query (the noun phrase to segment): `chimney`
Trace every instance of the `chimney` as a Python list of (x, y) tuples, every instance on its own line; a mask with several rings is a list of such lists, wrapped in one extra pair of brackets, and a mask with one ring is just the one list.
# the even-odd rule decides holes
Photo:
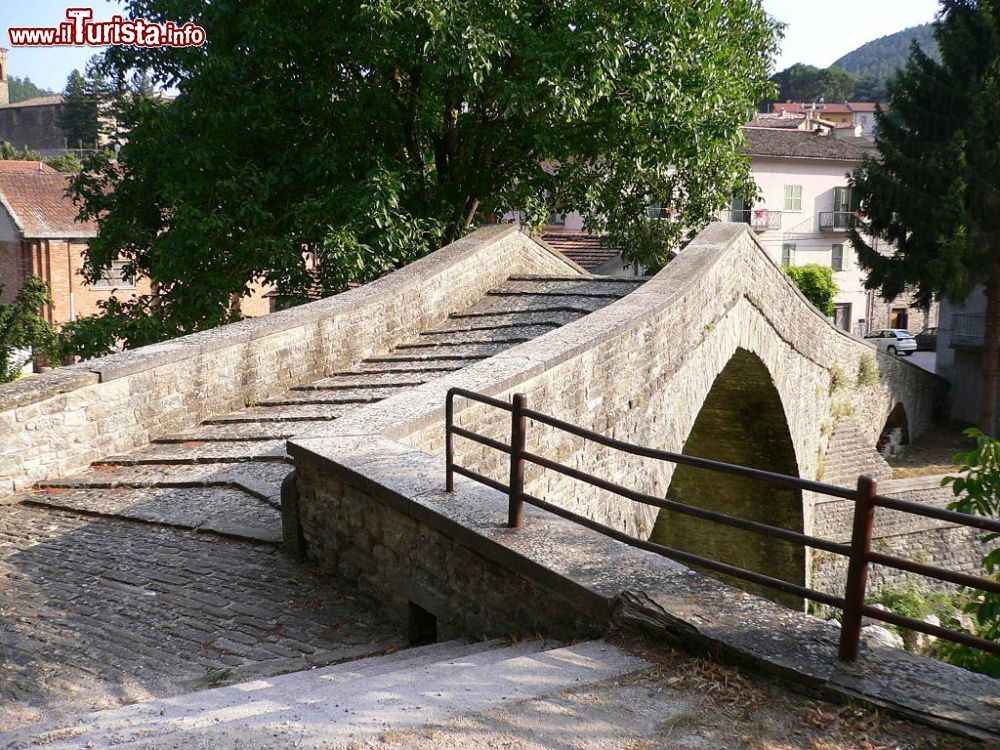
[(4, 48), (0, 48), (0, 107), (10, 103), (9, 98), (9, 89), (7, 71), (7, 57), (8, 49)]

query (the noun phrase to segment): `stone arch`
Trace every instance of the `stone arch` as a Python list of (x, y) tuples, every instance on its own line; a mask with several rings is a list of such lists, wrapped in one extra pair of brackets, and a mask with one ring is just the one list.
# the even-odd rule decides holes
[[(714, 381), (684, 444), (683, 453), (798, 476), (798, 468), (795, 449), (781, 397), (764, 362), (754, 353), (739, 347)], [(663, 509), (658, 515), (650, 540), (799, 584), (805, 585), (806, 555), (803, 547)], [(802, 493), (797, 490), (777, 487), (754, 480), (678, 465), (673, 473), (666, 497), (680, 502), (802, 532), (804, 523)], [(740, 587), (800, 607), (801, 599), (733, 580)]]
[(885, 458), (898, 453), (900, 448), (910, 443), (909, 419), (903, 402), (897, 402), (892, 409), (885, 422), (876, 445), (876, 450)]

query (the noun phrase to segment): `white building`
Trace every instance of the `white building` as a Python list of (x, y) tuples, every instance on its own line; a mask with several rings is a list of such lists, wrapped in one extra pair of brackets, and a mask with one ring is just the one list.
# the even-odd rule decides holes
[[(785, 266), (814, 264), (831, 267), (838, 290), (834, 320), (837, 325), (859, 336), (878, 328), (907, 328), (915, 332), (936, 324), (936, 311), (911, 307), (909, 299), (902, 298), (886, 303), (864, 288), (866, 274), (858, 265), (855, 251), (847, 237), (848, 230), (856, 219), (857, 207), (848, 187), (848, 176), (875, 147), (868, 138), (838, 135), (827, 129), (810, 132), (791, 125), (784, 127), (746, 127), (747, 145), (745, 150), (751, 161), (753, 176), (759, 190), (759, 197), (752, 206), (736, 199), (720, 219), (748, 223), (774, 259)], [(877, 248), (877, 242), (869, 239), (869, 244)]]

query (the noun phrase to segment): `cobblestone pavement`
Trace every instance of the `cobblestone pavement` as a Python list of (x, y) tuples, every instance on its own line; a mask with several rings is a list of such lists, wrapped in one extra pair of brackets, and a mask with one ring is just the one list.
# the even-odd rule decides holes
[(285, 438), (543, 334), (624, 296), (643, 280), (516, 277), (472, 307), (383, 356), (368, 358), (350, 372), (336, 373), (228, 415), (220, 415), (183, 434), (167, 436), (129, 455), (111, 456), (76, 474), (40, 484), (0, 512), (0, 731), (81, 710), (99, 708), (345, 660), (402, 644), (401, 624), (386, 621), (336, 583), (319, 577), (280, 555), (280, 483), (292, 467), (283, 447)]
[(101, 707), (338, 661), (398, 645), (398, 627), (373, 614), (345, 590), (286, 560), (273, 546), (232, 542), (222, 538), (150, 524), (21, 505), (5, 508), (0, 517), (0, 645), (4, 654), (0, 682), (0, 729), (4, 730), (63, 712)]

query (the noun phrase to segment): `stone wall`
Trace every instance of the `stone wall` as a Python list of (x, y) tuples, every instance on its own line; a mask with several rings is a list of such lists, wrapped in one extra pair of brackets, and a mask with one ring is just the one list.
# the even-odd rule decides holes
[[(982, 560), (988, 546), (981, 542), (983, 532), (935, 519), (880, 508), (876, 510), (873, 536), (873, 549), (880, 552), (973, 575), (982, 575)], [(943, 509), (955, 499), (951, 488), (940, 486), (944, 474), (903, 480), (890, 480), (879, 483), (878, 493)], [(815, 535), (837, 542), (850, 543), (854, 503), (845, 500), (825, 498), (815, 506)], [(842, 595), (847, 567), (847, 558), (818, 551), (813, 557), (813, 585), (819, 590)], [(923, 588), (938, 590), (956, 590), (955, 586), (882, 566), (871, 567), (868, 583), (869, 596), (874, 596), (886, 588), (896, 588), (910, 581), (918, 581)]]
[(63, 104), (57, 103), (20, 106), (16, 103), (0, 109), (0, 142), (8, 142), (17, 149), (26, 148), (51, 153), (70, 148), (74, 148), (76, 144), (67, 144), (66, 134), (59, 125), (59, 119)]
[[(709, 228), (658, 276), (623, 299), (573, 323), (475, 365), (351, 414), (307, 438), (386, 435), (421, 455), (443, 456), (443, 409), (447, 388), (458, 386), (506, 399), (514, 392), (526, 393), (531, 407), (580, 426), (641, 445), (682, 453), (718, 376), (736, 358), (753, 356), (760, 364), (759, 388), (772, 388), (781, 400), (766, 418), (782, 420), (791, 444), (786, 465), (813, 480), (821, 473), (834, 424), (845, 413), (855, 414), (859, 438), (872, 448), (893, 405), (905, 403), (914, 436), (930, 423), (938, 380), (934, 376), (896, 357), (878, 356), (874, 348), (834, 328), (799, 293), (744, 228), (717, 225)], [(674, 474), (673, 464), (625, 455), (532, 422), (528, 429), (528, 450), (658, 497), (666, 496)], [(580, 484), (555, 473), (530, 467), (526, 479), (528, 492), (641, 538), (649, 538), (657, 517), (656, 510)], [(459, 399), (456, 405), (456, 424), (506, 442), (509, 436), (509, 413)], [(506, 483), (509, 459), (504, 454), (460, 438), (455, 442), (458, 462)], [(781, 517), (809, 533), (813, 529), (813, 497), (803, 497), (800, 507), (787, 507)], [(807, 582), (811, 567), (807, 559), (784, 573), (791, 580)], [(859, 383), (857, 375), (865, 358), (878, 366), (879, 378)], [(774, 494), (763, 487), (758, 502), (768, 503)], [(715, 525), (700, 531), (706, 537), (722, 533)], [(734, 404), (733, 418), (738, 418), (740, 404)], [(300, 437), (289, 445), (308, 443)]]
[[(549, 415), (637, 444), (683, 453), (699, 415), (719, 375), (742, 352), (754, 355), (767, 371), (760, 385), (776, 390), (784, 412), (768, 418), (784, 419), (794, 452), (784, 468), (809, 479), (820, 479), (833, 426), (844, 412), (856, 415), (861, 437), (872, 449), (894, 404), (905, 403), (914, 436), (931, 424), (937, 379), (903, 360), (881, 354), (832, 326), (808, 304), (748, 233), (720, 225), (709, 229), (659, 276), (623, 300), (565, 328), (512, 350), (509, 354), (546, 362), (543, 372), (498, 390), (503, 399), (515, 391), (527, 394), (531, 406)], [(528, 449), (641, 491), (664, 498), (673, 478), (674, 465), (621, 454), (537, 424), (529, 425)], [(553, 473), (528, 469), (527, 491), (645, 539), (652, 532), (657, 512)], [(458, 410), (457, 423), (500, 440), (509, 436), (509, 417), (493, 409), (473, 404)], [(507, 457), (482, 446), (458, 439), (455, 453), (461, 463), (500, 480), (505, 478)], [(404, 439), (413, 447), (440, 455), (443, 444), (442, 422), (433, 422)], [(877, 383), (858, 383), (857, 374), (865, 357), (880, 371)], [(807, 533), (811, 527), (811, 499), (807, 495), (804, 508), (788, 511), (787, 519), (799, 518)], [(730, 416), (736, 421), (743, 406), (733, 401)], [(705, 535), (720, 533), (713, 527)]]
[(467, 306), (514, 273), (576, 274), (575, 267), (509, 226), (488, 227), (399, 271), (358, 289), (282, 312), (67, 367), (0, 387), (0, 497), (41, 479), (61, 476), (107, 455), (129, 451), (157, 437), (194, 426), (208, 416), (243, 408), (247, 402), (272, 396), (298, 384), (320, 378), (371, 355), (388, 351), (394, 344), (436, 324), (454, 310)]
[[(359, 475), (343, 467), (333, 469), (324, 462), (301, 456), (296, 463), (302, 525), (311, 558), (323, 572), (350, 582), (405, 623), (413, 604), (436, 618), (439, 641), (460, 635), (490, 636), (539, 634), (563, 638), (599, 634), (609, 613), (607, 606), (600, 617), (601, 602), (595, 603), (574, 588), (544, 587), (544, 571), (517, 571), (484, 553), (481, 541), (461, 533), (461, 529), (420, 513), (396, 488), (358, 481)], [(392, 446), (378, 452), (383, 461), (392, 454)], [(588, 616), (588, 605), (599, 612)]]

